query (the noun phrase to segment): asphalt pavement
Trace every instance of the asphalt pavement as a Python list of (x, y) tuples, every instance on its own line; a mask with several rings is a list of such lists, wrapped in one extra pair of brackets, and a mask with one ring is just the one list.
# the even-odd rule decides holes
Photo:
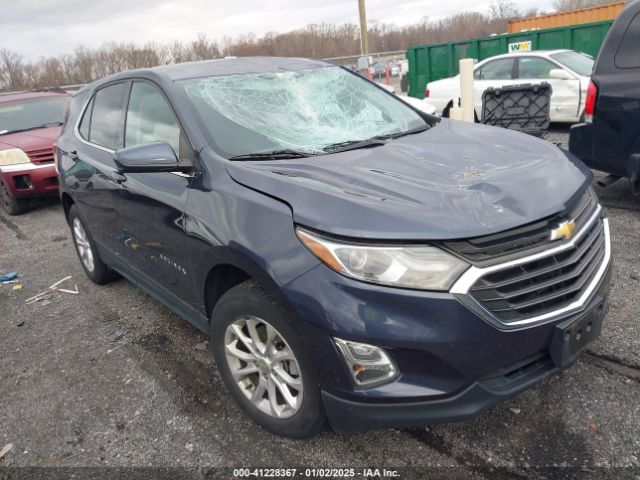
[[(217, 468), (262, 467), (354, 467), (357, 478), (376, 477), (364, 468), (397, 469), (397, 478), (564, 478), (640, 478), (640, 198), (632, 199), (626, 179), (605, 188), (595, 187), (611, 223), (614, 261), (610, 308), (601, 336), (572, 368), (467, 422), (407, 429), (393, 429), (341, 436), (328, 429), (310, 440), (293, 440), (277, 437), (255, 426), (235, 405), (216, 372), (205, 337), (186, 322), (124, 279), (105, 286), (94, 285), (84, 276), (58, 201), (43, 202), (24, 216), (10, 217), (0, 211), (0, 272), (17, 271), (19, 283), (0, 285), (0, 478), (33, 477), (27, 467), (43, 467), (42, 475), (71, 472), (132, 473), (124, 467), (144, 467), (136, 476), (170, 466), (173, 479), (188, 471), (188, 476), (233, 477), (233, 471)], [(72, 277), (58, 286), (66, 290), (46, 293), (41, 301), (25, 302), (66, 276)], [(547, 140), (566, 144), (566, 128), (554, 128)]]

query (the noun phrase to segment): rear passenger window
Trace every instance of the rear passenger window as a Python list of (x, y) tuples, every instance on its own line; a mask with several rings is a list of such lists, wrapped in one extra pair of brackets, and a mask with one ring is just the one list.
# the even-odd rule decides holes
[(618, 68), (636, 68), (640, 67), (640, 12), (633, 19), (630, 23), (619, 45), (614, 59), (615, 63)]
[(97, 91), (94, 97), (89, 132), (89, 141), (111, 149), (117, 149), (122, 148), (123, 144), (124, 119), (123, 108), (124, 99), (126, 94), (126, 83), (118, 83), (101, 89)]
[(157, 141), (164, 141), (170, 144), (178, 156), (180, 152), (180, 127), (172, 109), (165, 98), (157, 88), (147, 82), (135, 82), (132, 87), (127, 114), (125, 140), (126, 147)]
[(513, 60), (512, 58), (508, 58), (504, 59), (501, 59), (489, 62), (482, 66), (480, 77), (481, 80), (508, 80), (512, 78)]

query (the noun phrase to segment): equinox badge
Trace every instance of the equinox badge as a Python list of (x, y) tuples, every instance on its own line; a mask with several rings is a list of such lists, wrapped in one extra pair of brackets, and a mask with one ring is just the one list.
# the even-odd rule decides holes
[(557, 228), (551, 230), (550, 238), (552, 241), (558, 239), (563, 238), (567, 239), (567, 240), (571, 238), (576, 225), (574, 220), (569, 220), (571, 221), (566, 221), (559, 224)]

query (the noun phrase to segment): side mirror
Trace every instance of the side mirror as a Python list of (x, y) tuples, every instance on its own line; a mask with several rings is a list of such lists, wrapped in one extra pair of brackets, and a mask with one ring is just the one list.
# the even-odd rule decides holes
[(124, 173), (129, 172), (172, 172), (185, 170), (179, 166), (178, 159), (173, 149), (169, 143), (162, 141), (155, 141), (148, 143), (129, 147), (118, 150), (114, 153), (113, 158), (120, 172)]
[(549, 72), (549, 78), (553, 79), (564, 80), (571, 80), (575, 78), (570, 74), (570, 73), (565, 70), (558, 68), (556, 69), (551, 69)]

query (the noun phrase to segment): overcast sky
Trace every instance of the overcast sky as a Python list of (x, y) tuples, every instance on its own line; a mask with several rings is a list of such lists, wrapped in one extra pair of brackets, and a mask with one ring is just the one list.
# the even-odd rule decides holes
[[(189, 41), (195, 39), (199, 33), (205, 33), (209, 38), (220, 40), (225, 36), (233, 37), (252, 32), (259, 35), (269, 31), (283, 32), (298, 28), (310, 23), (345, 23), (358, 21), (358, 0), (115, 0), (1, 0), (0, 5), (0, 47), (16, 51), (30, 60), (45, 56), (71, 53), (79, 45), (96, 47), (107, 41), (132, 41), (140, 44), (150, 41), (163, 43), (175, 40)], [(487, 10), (492, 0), (449, 0), (445, 1), (391, 0), (366, 0), (368, 20), (376, 20), (401, 25), (415, 22), (423, 17), (436, 18), (467, 10)], [(551, 10), (552, 0), (515, 0), (517, 7), (523, 10), (534, 7)]]

